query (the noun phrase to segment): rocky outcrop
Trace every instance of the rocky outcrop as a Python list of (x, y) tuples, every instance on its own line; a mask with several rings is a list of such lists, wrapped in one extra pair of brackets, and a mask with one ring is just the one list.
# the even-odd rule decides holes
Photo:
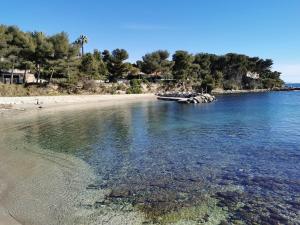
[(191, 103), (195, 104), (200, 103), (208, 103), (212, 102), (216, 100), (215, 96), (213, 96), (209, 94), (191, 93), (189, 92), (184, 93), (180, 92), (169, 92), (167, 93), (161, 93), (157, 94), (159, 100), (173, 101), (177, 101), (179, 103), (189, 104)]
[(203, 94), (199, 95), (195, 97), (192, 98), (198, 102), (196, 103), (208, 103), (212, 102), (216, 100), (215, 96), (208, 94)]
[(186, 98), (197, 97), (195, 96), (202, 95), (197, 93), (191, 92), (181, 92), (171, 91), (169, 92), (160, 92), (156, 94), (157, 96), (166, 97), (171, 97)]

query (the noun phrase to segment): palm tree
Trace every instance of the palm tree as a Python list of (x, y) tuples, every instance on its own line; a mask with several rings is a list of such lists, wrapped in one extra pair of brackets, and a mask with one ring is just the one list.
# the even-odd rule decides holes
[(87, 36), (83, 35), (79, 35), (81, 36), (74, 42), (79, 45), (80, 45), (81, 49), (81, 56), (85, 55), (84, 54), (84, 44), (87, 44), (88, 43), (88, 39)]

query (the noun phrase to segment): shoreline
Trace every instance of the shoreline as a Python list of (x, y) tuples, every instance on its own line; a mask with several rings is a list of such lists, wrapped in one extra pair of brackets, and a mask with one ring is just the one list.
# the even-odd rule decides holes
[(9, 131), (0, 138), (0, 154), (1, 152), (0, 164), (0, 225), (19, 225), (28, 224), (32, 225), (47, 224), (59, 224), (59, 221), (64, 221), (64, 224), (72, 224), (76, 219), (77, 210), (76, 206), (86, 191), (86, 187), (93, 179), (93, 173), (88, 166), (81, 160), (74, 157), (63, 154), (42, 151), (39, 146), (23, 145), (23, 132), (13, 132), (14, 136), (9, 136)]
[(261, 89), (245, 90), (227, 90), (217, 89), (212, 91), (212, 94), (219, 95), (235, 94), (252, 93), (258, 93), (271, 92), (275, 90), (265, 89)]
[(261, 89), (245, 90), (246, 89), (240, 90), (228, 90), (218, 89), (212, 90), (212, 94), (219, 95), (234, 94), (253, 93), (257, 93), (274, 92), (288, 92), (299, 91), (300, 89), (300, 88), (294, 87), (296, 88), (284, 88), (266, 89)]
[(86, 109), (98, 107), (103, 107), (136, 102), (143, 101), (149, 101), (156, 100), (157, 95), (153, 94), (125, 94), (123, 95), (76, 95), (54, 96), (40, 96), (18, 97), (0, 97), (0, 116), (6, 116), (11, 117), (11, 115), (15, 115), (24, 114), (27, 112), (41, 112), (60, 111), (82, 109)]
[[(107, 209), (107, 214), (104, 216), (97, 215), (97, 212), (82, 208), (82, 205), (88, 205), (97, 201), (101, 202), (106, 194), (104, 190), (88, 190), (87, 186), (92, 183), (95, 178), (94, 173), (85, 162), (75, 157), (66, 154), (43, 151), (40, 146), (33, 145), (24, 143), (26, 133), (19, 129), (23, 118), (29, 119), (40, 114), (55, 113), (60, 111), (79, 110), (110, 107), (138, 102), (144, 102), (156, 100), (156, 96), (152, 94), (145, 95), (131, 95), (63, 96), (22, 97), (0, 98), (0, 104), (13, 104), (7, 109), (0, 109), (0, 131), (3, 135), (0, 136), (0, 183), (0, 225), (21, 225), (26, 224), (35, 225), (46, 224), (53, 225), (64, 224), (68, 225), (83, 224), (88, 220), (95, 225), (114, 218), (115, 224), (122, 224), (122, 221), (132, 221), (132, 224), (140, 224), (143, 219), (141, 214), (134, 211), (125, 215), (121, 212)], [(38, 98), (41, 100), (40, 105), (36, 105), (34, 101)]]

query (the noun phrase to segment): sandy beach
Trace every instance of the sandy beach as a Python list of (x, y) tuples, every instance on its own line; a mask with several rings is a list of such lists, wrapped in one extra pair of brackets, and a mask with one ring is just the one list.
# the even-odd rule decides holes
[[(101, 218), (89, 211), (84, 212), (75, 207), (85, 202), (89, 202), (89, 198), (92, 198), (91, 202), (95, 201), (94, 197), (103, 198), (104, 193), (98, 190), (99, 193), (89, 193), (86, 189), (87, 185), (93, 178), (93, 173), (83, 161), (64, 154), (50, 153), (41, 152), (38, 146), (29, 146), (24, 143), (25, 135), (16, 125), (9, 122), (23, 117), (30, 118), (30, 116), (50, 111), (63, 110), (71, 110), (98, 107), (103, 107), (128, 103), (138, 101), (150, 101), (155, 99), (155, 95), (95, 95), (91, 96), (57, 96), (0, 98), (2, 120), (0, 124), (0, 166), (0, 225), (37, 225), (46, 224), (50, 225), (63, 224), (83, 224), (88, 216), (90, 220), (89, 224), (101, 224), (105, 221), (109, 221), (109, 217), (116, 219), (105, 224), (122, 224), (122, 221), (128, 221), (128, 224), (140, 224), (140, 217), (134, 214), (122, 215), (115, 211), (107, 213), (107, 218)], [(9, 135), (11, 130), (14, 135)]]
[(19, 97), (0, 97), (0, 111), (2, 108), (2, 112), (8, 110), (25, 111), (39, 109), (57, 109), (59, 108), (65, 110), (68, 108), (80, 108), (100, 106), (113, 105), (119, 104), (136, 101), (141, 101), (152, 100), (156, 99), (154, 94), (125, 94), (123, 95), (76, 95), (54, 96), (41, 96)]

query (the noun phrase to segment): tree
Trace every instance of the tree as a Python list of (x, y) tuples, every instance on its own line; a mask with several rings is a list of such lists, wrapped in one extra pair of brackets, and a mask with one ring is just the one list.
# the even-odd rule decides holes
[(284, 83), (280, 78), (281, 73), (277, 71), (268, 71), (263, 74), (262, 80), (264, 88), (270, 88), (281, 87)]
[(69, 39), (67, 33), (63, 32), (54, 35), (49, 38), (49, 42), (51, 43), (53, 47), (53, 51), (54, 53), (53, 58), (57, 59), (61, 59), (65, 58), (68, 54), (70, 46), (69, 41)]
[(81, 57), (85, 56), (84, 55), (84, 45), (88, 43), (88, 39), (87, 36), (83, 35), (79, 35), (81, 36), (74, 42), (79, 45), (81, 49)]
[(94, 50), (93, 56), (96, 62), (98, 69), (97, 67), (98, 73), (98, 75), (104, 79), (106, 79), (108, 74), (108, 71), (107, 64), (103, 61), (102, 54), (99, 50)]
[(194, 56), (186, 51), (179, 50), (181, 51), (176, 51), (172, 58), (174, 62), (173, 71), (174, 78), (181, 82), (184, 89), (186, 89), (186, 83), (192, 75), (196, 68), (193, 63), (194, 61)]
[(11, 26), (7, 27), (1, 26), (0, 31), (1, 35), (0, 42), (1, 51), (0, 49), (0, 56), (2, 59), (1, 61), (9, 67), (11, 71), (10, 83), (12, 84), (13, 82), (13, 76), (15, 68), (20, 66), (22, 61), (25, 61), (25, 57), (30, 52), (28, 51), (31, 46), (29, 44), (29, 40), (27, 35), (18, 28), (14, 26)]
[(63, 74), (65, 64), (64, 66), (64, 62), (66, 62), (62, 59), (50, 59), (46, 61), (45, 68), (45, 73), (48, 79), (49, 83), (53, 82), (52, 81), (53, 76), (55, 73), (58, 74)]
[(206, 76), (211, 74), (211, 68), (210, 70), (211, 62), (210, 54), (204, 53), (198, 53), (200, 54), (196, 54), (195, 57), (194, 63), (198, 65), (199, 65), (199, 70), (198, 75), (199, 77), (197, 78), (202, 78), (202, 79), (206, 77)]
[(40, 32), (35, 32), (31, 34), (35, 44), (35, 50), (32, 56), (32, 59), (35, 63), (37, 71), (38, 76), (37, 77), (37, 82), (40, 82), (41, 71), (43, 66), (44, 66), (49, 59), (53, 58), (54, 54), (53, 44), (50, 42), (48, 38), (44, 33)]
[(215, 85), (217, 87), (222, 87), (223, 81), (223, 73), (220, 71), (216, 71), (213, 76)]
[(45, 73), (47, 76), (49, 80), (49, 82), (51, 82), (54, 75), (55, 74), (60, 77), (68, 77), (69, 79), (69, 64), (70, 60), (71, 60), (78, 55), (78, 47), (69, 43), (69, 39), (67, 33), (63, 32), (56, 34), (48, 38), (48, 42), (52, 45), (52, 52), (50, 56), (46, 57), (45, 64)]
[(141, 71), (137, 66), (136, 64), (132, 64), (128, 62), (126, 62), (125, 65), (126, 66), (127, 78), (131, 80), (132, 79), (136, 79), (141, 80)]
[(103, 62), (108, 63), (110, 62), (111, 58), (111, 54), (109, 50), (104, 50), (102, 53), (102, 58)]
[(3, 59), (6, 54), (6, 51), (8, 46), (7, 39), (7, 27), (3, 25), (0, 25), (0, 55), (1, 59), (2, 57)]
[(205, 92), (209, 92), (210, 93), (213, 89), (215, 85), (215, 83), (213, 77), (210, 75), (206, 75), (202, 82), (202, 86), (201, 84), (202, 88), (203, 88), (207, 91)]
[[(172, 75), (176, 78), (177, 82), (185, 88), (185, 84), (188, 83), (192, 86), (199, 86), (200, 83), (209, 89), (215, 86), (227, 89), (234, 89), (264, 87), (268, 88), (281, 87), (283, 82), (280, 78), (280, 73), (272, 70), (273, 61), (270, 59), (264, 59), (257, 57), (250, 57), (246, 55), (233, 53), (229, 53), (225, 55), (218, 55), (205, 53), (201, 53), (193, 55), (185, 51), (176, 51), (170, 61), (168, 51), (160, 50), (149, 53), (144, 56), (134, 64), (127, 62), (128, 54), (126, 50), (122, 49), (115, 49), (112, 53), (106, 49), (102, 52), (96, 50), (92, 53), (88, 53), (84, 56), (84, 46), (88, 41), (86, 36), (82, 35), (71, 45), (67, 33), (63, 32), (48, 36), (41, 32), (26, 33), (15, 26), (10, 26), (0, 25), (0, 72), (4, 72), (11, 71), (10, 83), (13, 83), (13, 73), (14, 69), (23, 69), (25, 74), (30, 69), (34, 71), (39, 82), (42, 75), (51, 81), (53, 77), (68, 78), (68, 82), (77, 82), (81, 75), (93, 79), (105, 79), (109, 75), (110, 81), (115, 81), (119, 78), (122, 78), (129, 74), (135, 76), (140, 74), (140, 71), (150, 74), (163, 75), (167, 76)], [(247, 76), (249, 72), (256, 73), (260, 76), (256, 78)]]
[(10, 84), (13, 84), (13, 76), (17, 61), (17, 56), (12, 54), (13, 55), (11, 55), (8, 57), (11, 64), (11, 71)]
[(104, 63), (101, 56), (101, 52), (95, 49), (93, 54), (89, 53), (85, 54), (81, 59), (80, 70), (84, 75), (86, 77), (90, 79), (97, 79), (101, 78), (106, 79), (108, 72), (106, 64)]
[(108, 70), (110, 74), (110, 79), (111, 81), (115, 81), (119, 78), (122, 78), (128, 71), (128, 66), (123, 62), (128, 59), (129, 56), (126, 50), (122, 49), (115, 49), (109, 58), (108, 63)]
[(81, 60), (80, 71), (84, 73), (85, 75), (86, 76), (90, 78), (97, 78), (99, 75), (98, 70), (98, 66), (96, 61), (94, 57), (91, 53), (87, 53), (87, 54), (83, 56)]
[(174, 63), (168, 60), (169, 56), (169, 51), (159, 50), (145, 55), (144, 57), (143, 55), (143, 61), (138, 61), (137, 63), (143, 72), (149, 74), (159, 74), (166, 75), (170, 74), (172, 68), (174, 64)]
[[(78, 47), (78, 45), (70, 44), (70, 45), (67, 57), (64, 59), (66, 59), (65, 64), (65, 75), (68, 79), (69, 83), (71, 80), (71, 78), (74, 78), (79, 74), (79, 70), (78, 70), (80, 62), (80, 59), (77, 57), (80, 50)], [(75, 80), (77, 79), (73, 79)]]
[(193, 55), (188, 53), (187, 51), (183, 51), (179, 50), (181, 51), (176, 51), (174, 55), (173, 56), (174, 65), (173, 68), (173, 72), (175, 79), (180, 80), (186, 81), (188, 78), (190, 69), (191, 69), (194, 59)]
[(6, 58), (8, 62), (11, 66), (10, 65), (11, 75), (10, 80), (10, 84), (13, 84), (13, 77), (14, 71), (17, 66), (20, 62), (20, 60), (19, 55), (21, 50), (18, 46), (14, 45), (12, 45), (7, 49), (7, 53)]

